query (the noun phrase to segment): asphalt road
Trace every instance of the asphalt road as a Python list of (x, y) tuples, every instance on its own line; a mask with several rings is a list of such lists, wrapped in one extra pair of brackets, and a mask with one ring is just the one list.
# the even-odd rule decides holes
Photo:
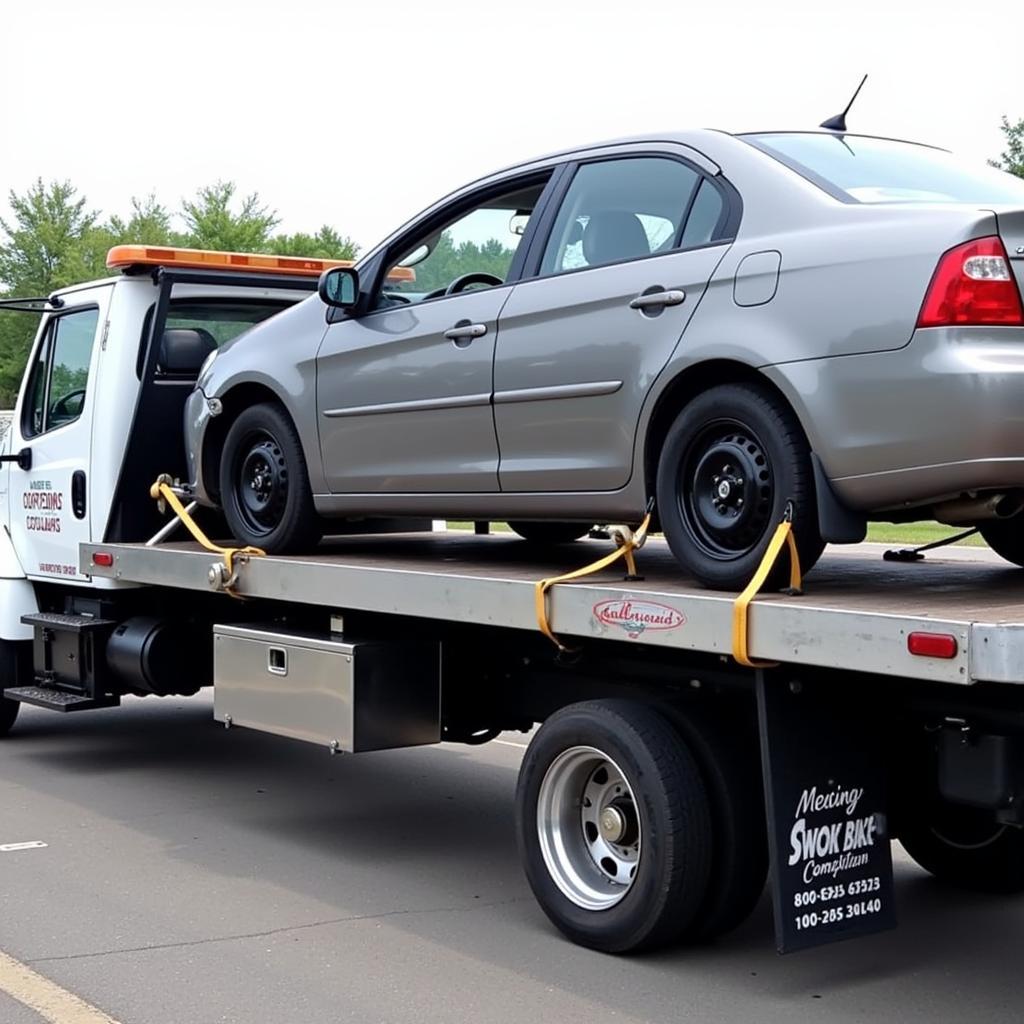
[[(440, 747), (331, 758), (323, 750), (213, 723), (209, 700), (129, 700), (122, 708), (67, 716), (26, 708), (14, 732), (0, 743), (0, 844), (40, 841), (47, 847), (0, 853), (0, 949), (125, 1024), (457, 1022), (688, 1022), (1019, 1021), (1021, 949), (1024, 945), (1024, 903), (956, 893), (937, 885), (899, 853), (895, 875), (902, 926), (894, 932), (781, 958), (774, 953), (768, 900), (738, 932), (716, 946), (635, 958), (613, 958), (576, 948), (556, 935), (533, 901), (518, 867), (512, 828), (512, 798), (521, 747), (496, 742), (480, 748)], [(0, 1024), (38, 1023), (38, 1016), (0, 993)]]

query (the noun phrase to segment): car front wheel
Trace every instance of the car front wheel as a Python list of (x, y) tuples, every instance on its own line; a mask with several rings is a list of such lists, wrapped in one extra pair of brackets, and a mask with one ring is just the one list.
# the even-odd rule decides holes
[[(658, 464), (657, 503), (662, 529), (678, 562), (703, 585), (716, 589), (739, 590), (746, 586), (760, 564), (775, 529), (791, 503), (794, 533), (803, 571), (815, 564), (824, 547), (818, 529), (810, 450), (797, 419), (783, 401), (765, 387), (744, 383), (709, 388), (684, 407), (668, 431)], [(769, 586), (784, 586), (789, 576), (788, 551), (783, 551), (769, 580)]]
[(220, 468), (220, 488), (224, 513), (234, 536), (242, 543), (259, 547), (270, 553), (300, 552), (314, 546), (320, 538), (321, 530), (313, 502), (306, 465), (297, 431), (284, 410), (272, 403), (264, 403), (244, 409), (229, 429)]

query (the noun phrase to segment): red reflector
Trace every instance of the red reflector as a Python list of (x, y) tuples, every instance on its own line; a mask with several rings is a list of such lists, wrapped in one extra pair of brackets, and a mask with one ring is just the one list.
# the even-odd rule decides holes
[(949, 659), (956, 657), (958, 650), (957, 638), (953, 635), (922, 632), (913, 632), (908, 635), (907, 648), (912, 655)]
[(916, 325), (920, 328), (942, 326), (1024, 326), (1024, 311), (1018, 286), (1003, 243), (998, 236), (989, 236), (971, 241), (948, 251), (941, 258), (927, 291)]
[(102, 567), (112, 567), (114, 559), (112, 553), (104, 552), (94, 552), (92, 559), (94, 565)]

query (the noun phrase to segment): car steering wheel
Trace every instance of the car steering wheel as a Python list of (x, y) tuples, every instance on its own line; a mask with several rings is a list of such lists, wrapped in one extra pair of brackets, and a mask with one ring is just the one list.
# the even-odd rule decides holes
[(69, 405), (76, 398), (83, 399), (87, 391), (83, 388), (73, 390), (60, 398), (51, 406), (50, 413), (51, 418), (57, 418), (61, 419), (73, 417), (81, 414), (81, 407), (76, 414), (70, 410)]
[(458, 277), (448, 285), (443, 294), (448, 296), (462, 292), (466, 287), (472, 284), (485, 284), (489, 286), (496, 286), (504, 283), (500, 277), (486, 272), (470, 272)]

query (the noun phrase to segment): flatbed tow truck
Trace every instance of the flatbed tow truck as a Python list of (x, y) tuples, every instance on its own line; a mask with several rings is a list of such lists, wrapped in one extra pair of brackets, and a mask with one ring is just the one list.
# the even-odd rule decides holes
[[(221, 325), (309, 294), (322, 265), (288, 276), (204, 256), (201, 268), (170, 251), (133, 251), (112, 260), (123, 276), (37, 300), (43, 319), (3, 455), (8, 524), (0, 536), (0, 652), (4, 672), (0, 735), (12, 728), (20, 701), (67, 712), (117, 705), (123, 695), (190, 694), (213, 684), (216, 720), (314, 743), (343, 754), (438, 742), (484, 743), (509, 730), (533, 731), (517, 787), (517, 830), (524, 870), (541, 907), (570, 939), (600, 950), (624, 952), (723, 935), (748, 916), (770, 878), (778, 949), (786, 952), (895, 925), (890, 840), (898, 838), (921, 865), (951, 883), (1008, 894), (1024, 890), (1024, 573), (964, 548), (912, 563), (885, 561), (872, 546), (832, 550), (797, 593), (763, 594), (749, 602), (689, 584), (658, 537), (633, 552), (630, 530), (596, 531), (592, 540), (543, 549), (508, 535), (429, 530), (430, 523), (365, 523), (302, 556), (261, 556), (222, 546), (223, 523), (200, 512), (199, 543), (182, 541), (181, 517), (161, 515), (153, 496), (182, 509), (188, 490), (173, 481), (184, 461), (175, 422), (199, 367), (195, 326), (205, 314)], [(96, 309), (77, 348), (86, 371), (77, 379), (59, 355), (64, 317)], [(571, 581), (551, 581), (616, 549), (635, 557), (637, 571), (624, 579), (620, 563)]]

